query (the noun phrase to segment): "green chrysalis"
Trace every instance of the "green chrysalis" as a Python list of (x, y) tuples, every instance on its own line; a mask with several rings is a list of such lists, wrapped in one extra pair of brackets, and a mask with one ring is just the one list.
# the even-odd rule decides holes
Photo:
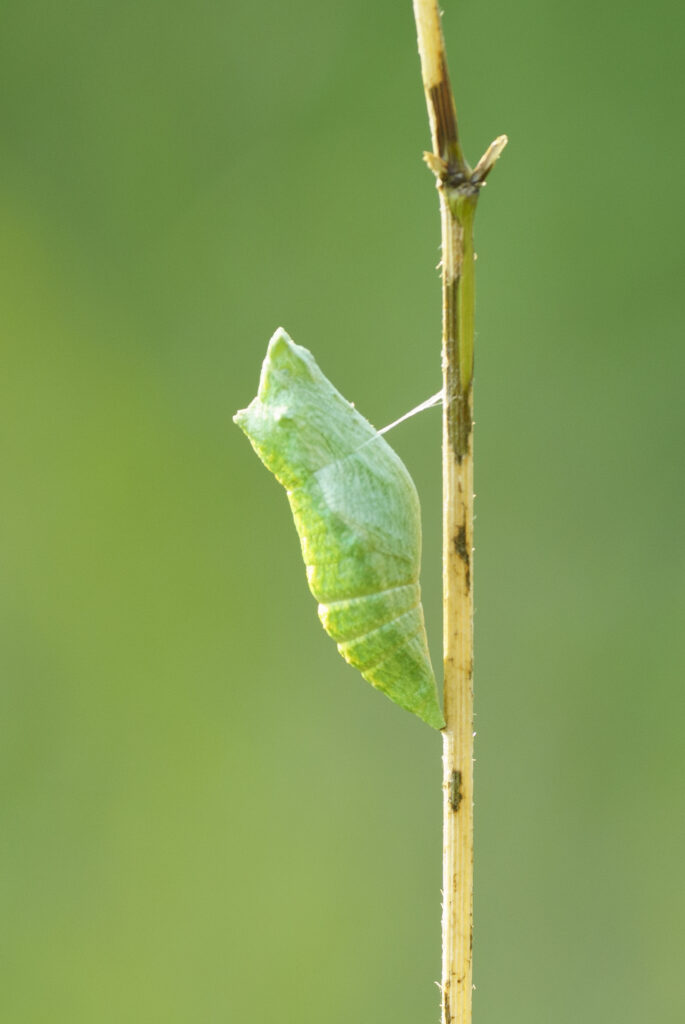
[(419, 499), (413, 482), (403, 462), (370, 423), (332, 386), (306, 348), (296, 345), (281, 328), (271, 338), (262, 369), (257, 397), (233, 418), (248, 437), (260, 459), (286, 489), (302, 549), (309, 586), (319, 605), (319, 617), (345, 659), (359, 670), (372, 685), (437, 729), (445, 726), (428, 649), (419, 584), (421, 537)]

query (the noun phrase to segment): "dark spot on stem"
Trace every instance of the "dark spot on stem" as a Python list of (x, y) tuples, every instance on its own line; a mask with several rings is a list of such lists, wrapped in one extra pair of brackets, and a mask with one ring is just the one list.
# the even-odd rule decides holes
[(450, 806), (453, 812), (457, 813), (463, 798), (462, 785), (462, 772), (456, 769), (451, 772), (449, 787), (449, 796)]
[(449, 991), (449, 980), (444, 983), (442, 992), (443, 998), (443, 1012), (444, 1024), (451, 1024), (452, 1019), (450, 1002)]
[[(457, 173), (461, 170), (459, 158), (460, 155), (455, 105), (447, 67), (443, 54), (441, 58), (440, 81), (429, 89), (430, 100), (435, 116), (438, 150), (438, 154), (448, 166), (452, 173)], [(460, 177), (464, 180), (464, 174)]]
[(458, 531), (454, 541), (456, 551), (462, 560), (468, 564), (469, 558), (466, 541), (466, 529), (465, 524), (461, 524), (458, 529)]
[(461, 464), (464, 457), (469, 450), (473, 425), (471, 409), (471, 396), (470, 389), (468, 393), (464, 394), (457, 390), (451, 403), (448, 415), (448, 427), (451, 444), (458, 463)]
[(454, 539), (455, 550), (464, 564), (465, 568), (465, 582), (467, 591), (470, 590), (471, 581), (470, 576), (470, 555), (467, 544), (466, 529), (465, 523), (459, 526), (457, 534)]

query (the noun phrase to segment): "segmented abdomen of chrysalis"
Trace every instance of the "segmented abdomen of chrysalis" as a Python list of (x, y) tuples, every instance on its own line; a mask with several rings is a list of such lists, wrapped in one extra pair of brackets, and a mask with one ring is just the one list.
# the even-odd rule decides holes
[(421, 548), (420, 511), (417, 493), (406, 467), (384, 439), (327, 380), (306, 348), (295, 345), (282, 329), (272, 337), (262, 371), (257, 399), (235, 417), (264, 463), (285, 486), (300, 539), (310, 589), (319, 603), (319, 617), (345, 659), (359, 670), (371, 684), (439, 730), (444, 724), (428, 649), (418, 580)]

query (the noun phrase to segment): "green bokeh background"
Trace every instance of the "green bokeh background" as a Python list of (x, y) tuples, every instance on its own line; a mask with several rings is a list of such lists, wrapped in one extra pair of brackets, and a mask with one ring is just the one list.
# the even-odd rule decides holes
[[(1, 315), (0, 434), (2, 478), (0, 692), (0, 1017), (9, 1024), (211, 1024), (234, 1021), (419, 1023), (438, 1020), (440, 880), (440, 743), (437, 735), (367, 686), (340, 658), (318, 624), (284, 495), (230, 419), (253, 395), (268, 336), (281, 323), (375, 424), (391, 421), (439, 387), (438, 214), (433, 186), (419, 155), (429, 141), (410, 2), (334, 3), (24, 2), (5, 0), (0, 41), (0, 305)], [(680, 1022), (685, 1018), (684, 636), (683, 165), (683, 4), (448, 0), (445, 23), (465, 149), (472, 161), (503, 130), (511, 141), (484, 194), (477, 220), (477, 762), (476, 1021), (481, 1023)], [(440, 649), (439, 415), (433, 410), (396, 429), (392, 441), (413, 472), (424, 504), (424, 604), (434, 653)]]

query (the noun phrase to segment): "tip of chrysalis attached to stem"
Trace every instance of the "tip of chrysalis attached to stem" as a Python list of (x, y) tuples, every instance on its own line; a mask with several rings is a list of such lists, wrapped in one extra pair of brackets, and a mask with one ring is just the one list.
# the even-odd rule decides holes
[(482, 183), (491, 170), (509, 141), (506, 133), (496, 138), (490, 145), (478, 162), (471, 177), (471, 181), (475, 184)]

